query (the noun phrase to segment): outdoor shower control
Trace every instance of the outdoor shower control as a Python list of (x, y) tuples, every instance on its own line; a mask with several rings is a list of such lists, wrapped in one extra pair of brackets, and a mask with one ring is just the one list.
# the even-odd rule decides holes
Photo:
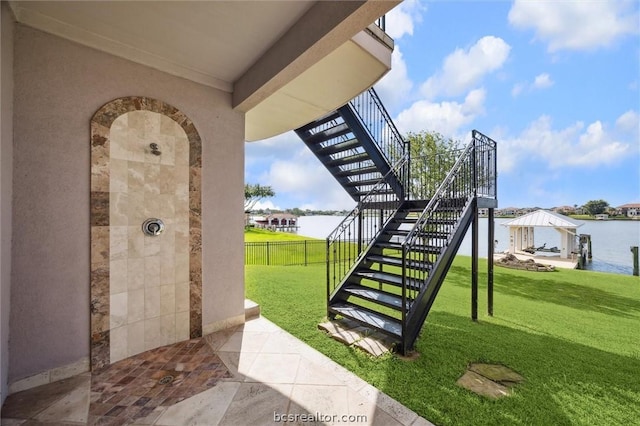
[(142, 231), (143, 229), (144, 234), (151, 236), (158, 236), (163, 232), (165, 227), (164, 223), (161, 219), (155, 218), (150, 218), (145, 220), (142, 226)]

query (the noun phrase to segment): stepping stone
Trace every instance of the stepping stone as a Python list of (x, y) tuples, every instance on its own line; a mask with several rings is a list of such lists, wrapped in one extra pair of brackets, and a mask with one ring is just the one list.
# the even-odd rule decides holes
[(331, 334), (331, 337), (345, 344), (350, 345), (357, 342), (363, 338), (361, 331), (357, 329), (351, 330), (344, 330), (341, 332)]
[(369, 331), (366, 327), (358, 326), (357, 327), (348, 329), (344, 327), (338, 322), (329, 324), (325, 323), (319, 325), (319, 328), (324, 330), (328, 332), (331, 337), (345, 344), (350, 345), (362, 339)]
[(468, 368), (464, 375), (458, 379), (456, 383), (460, 386), (480, 395), (495, 399), (506, 396), (510, 396), (512, 392), (511, 388), (526, 379), (506, 366), (494, 364), (472, 363)]
[(368, 336), (354, 343), (354, 345), (364, 350), (374, 356), (380, 356), (390, 352), (393, 345), (393, 342), (386, 338), (374, 335), (372, 336)]
[(340, 319), (319, 324), (318, 328), (327, 332), (333, 338), (338, 341), (347, 345), (353, 345), (362, 349), (374, 356), (379, 356), (390, 351), (393, 342), (385, 336), (375, 332), (369, 328), (365, 327), (354, 321), (345, 319)]
[(523, 377), (506, 366), (493, 364), (475, 363), (477, 364), (471, 364), (468, 369), (485, 377), (493, 381), (506, 385), (509, 383), (520, 383), (524, 381)]
[(358, 322), (344, 318), (338, 320), (330, 321), (325, 322), (318, 325), (318, 328), (322, 329), (330, 333), (338, 332), (358, 328), (364, 328)]
[(456, 383), (460, 386), (480, 395), (494, 399), (497, 399), (511, 394), (510, 389), (487, 378), (475, 372), (467, 370), (463, 376), (459, 378)]

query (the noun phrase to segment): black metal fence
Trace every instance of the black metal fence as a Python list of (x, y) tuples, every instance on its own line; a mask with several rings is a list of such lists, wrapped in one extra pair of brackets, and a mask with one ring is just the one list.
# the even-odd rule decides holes
[(278, 241), (256, 242), (249, 242), (245, 243), (245, 265), (259, 265), (282, 266), (305, 265), (322, 263), (326, 262), (326, 240), (302, 240), (300, 241)]

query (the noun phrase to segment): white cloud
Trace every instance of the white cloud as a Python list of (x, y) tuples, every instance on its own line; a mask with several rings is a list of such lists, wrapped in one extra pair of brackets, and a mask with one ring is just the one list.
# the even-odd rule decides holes
[(594, 167), (613, 164), (622, 159), (628, 154), (630, 147), (628, 143), (617, 140), (611, 132), (607, 131), (601, 121), (596, 121), (585, 127), (583, 122), (577, 122), (563, 129), (553, 129), (550, 116), (541, 116), (530, 124), (518, 137), (512, 139), (506, 138), (501, 140), (498, 156), (499, 170), (506, 172), (525, 166), (524, 163), (535, 159), (543, 161), (552, 169), (558, 169), (562, 167)]
[(537, 89), (542, 89), (551, 87), (554, 83), (554, 82), (551, 78), (548, 73), (544, 73), (535, 77), (533, 84), (533, 87)]
[(514, 98), (525, 92), (530, 92), (535, 90), (539, 90), (549, 88), (555, 84), (551, 77), (548, 73), (543, 73), (538, 75), (537, 75), (532, 83), (526, 82), (516, 83), (512, 89), (511, 93)]
[(638, 111), (630, 110), (621, 115), (616, 121), (615, 125), (615, 129), (620, 137), (627, 138), (630, 140), (635, 141), (636, 156), (640, 147), (640, 115)]
[(260, 141), (248, 143), (245, 150), (245, 178), (248, 182), (271, 186), (275, 193), (275, 197), (263, 200), (257, 204), (255, 208), (281, 209), (295, 207), (302, 207), (316, 210), (323, 209), (350, 209), (354, 207), (355, 203), (293, 131), (272, 138)]
[(466, 97), (463, 103), (448, 101), (437, 103), (433, 103), (427, 100), (421, 100), (416, 102), (409, 108), (401, 112), (395, 121), (397, 126), (402, 133), (413, 132), (419, 132), (425, 130), (436, 131), (448, 137), (456, 137), (460, 132), (462, 127), (470, 124), (479, 115), (483, 113), (486, 94), (484, 89), (477, 89), (470, 92)]
[(637, 133), (639, 129), (640, 125), (640, 116), (637, 111), (629, 110), (620, 116), (616, 121), (616, 128), (624, 132), (633, 132)]
[(526, 85), (522, 83), (516, 83), (512, 89), (511, 93), (513, 97), (516, 97), (520, 95), (526, 87)]
[(382, 100), (387, 110), (391, 110), (406, 100), (413, 86), (413, 84), (408, 76), (407, 67), (404, 61), (400, 47), (396, 46), (392, 55), (392, 69), (375, 85), (375, 89)]
[(265, 200), (263, 201), (259, 201), (256, 203), (251, 211), (262, 210), (283, 210), (281, 207), (275, 204), (270, 200)]
[(501, 68), (508, 58), (511, 47), (501, 38), (493, 36), (485, 36), (479, 40), (467, 50), (458, 48), (444, 59), (441, 70), (427, 80), (421, 87), (421, 91), (427, 98), (432, 99), (439, 95), (456, 96), (464, 93), (479, 83), (484, 76)]
[(305, 193), (311, 186), (317, 186), (325, 181), (321, 164), (315, 159), (316, 164), (312, 164), (307, 161), (301, 161), (297, 159), (278, 160), (274, 162), (268, 172), (266, 180), (274, 186), (274, 190), (290, 193)]
[(393, 39), (397, 40), (401, 38), (406, 34), (413, 35), (414, 28), (414, 24), (422, 22), (422, 14), (427, 8), (417, 0), (406, 0), (386, 14), (386, 33), (390, 35)]
[(354, 207), (355, 203), (345, 191), (306, 147), (291, 158), (274, 161), (267, 173), (263, 176), (262, 181), (271, 186), (277, 196), (286, 197), (291, 205), (286, 207), (296, 207), (314, 209), (349, 209)]
[(303, 143), (293, 131), (290, 131), (271, 138), (253, 142), (249, 142), (245, 144), (245, 166), (249, 167), (257, 163), (269, 161), (287, 155), (304, 145)]
[(508, 16), (509, 23), (517, 28), (523, 29), (532, 28), (535, 32), (535, 39), (548, 43), (548, 52), (554, 52), (565, 49), (570, 50), (591, 50), (609, 46), (619, 39), (627, 35), (638, 33), (638, 11), (632, 11), (633, 2), (625, 1), (538, 1), (516, 0), (511, 9)]

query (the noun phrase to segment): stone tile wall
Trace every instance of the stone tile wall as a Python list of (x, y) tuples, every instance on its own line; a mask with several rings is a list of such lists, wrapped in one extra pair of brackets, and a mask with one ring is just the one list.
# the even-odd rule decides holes
[[(202, 292), (200, 215), (201, 203), (201, 141), (195, 128), (188, 118), (175, 108), (160, 101), (142, 97), (119, 98), (102, 107), (94, 116), (91, 123), (92, 162), (91, 191), (91, 361), (93, 371), (119, 360), (153, 348), (200, 336), (202, 332), (201, 296)], [(142, 222), (149, 217), (161, 218), (167, 227), (160, 236), (145, 236), (142, 231)], [(150, 143), (158, 143), (161, 156), (151, 153)]]

